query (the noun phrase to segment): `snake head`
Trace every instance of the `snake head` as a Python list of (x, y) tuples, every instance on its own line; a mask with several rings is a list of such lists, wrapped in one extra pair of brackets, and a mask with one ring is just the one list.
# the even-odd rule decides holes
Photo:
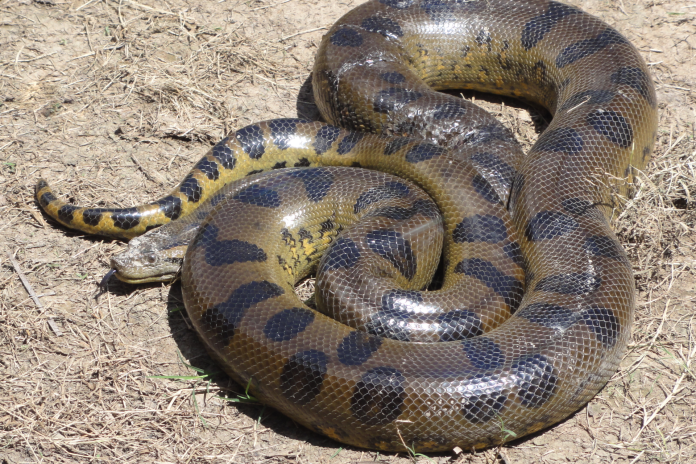
[(112, 273), (120, 280), (127, 283), (136, 284), (152, 282), (171, 282), (177, 279), (189, 241), (182, 243), (173, 239), (170, 235), (161, 233), (156, 229), (144, 235), (133, 239), (129, 242), (127, 250), (111, 258)]

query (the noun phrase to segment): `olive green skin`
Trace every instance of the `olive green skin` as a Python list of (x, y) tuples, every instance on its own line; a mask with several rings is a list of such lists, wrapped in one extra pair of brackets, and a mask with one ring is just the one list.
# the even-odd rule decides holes
[[(311, 429), (345, 443), (373, 449), (430, 451), (484, 448), (540, 430), (568, 416), (592, 398), (615, 372), (629, 337), (633, 318), (634, 290), (630, 266), (609, 224), (616, 193), (626, 193), (636, 170), (644, 167), (652, 151), (657, 123), (655, 92), (646, 67), (635, 48), (605, 23), (574, 8), (548, 1), (494, 0), (468, 2), (387, 0), (366, 2), (340, 19), (325, 36), (316, 59), (313, 77), (315, 97), (324, 118), (334, 125), (383, 135), (361, 135), (323, 124), (292, 120), (276, 120), (241, 128), (215, 147), (170, 197), (130, 213), (142, 221), (123, 222), (123, 212), (86, 213), (76, 208), (58, 214), (62, 206), (44, 183), (37, 187), (37, 199), (47, 212), (71, 228), (126, 237), (142, 233), (146, 215), (162, 221), (180, 203), (179, 217), (214, 194), (218, 185), (256, 172), (290, 166), (359, 166), (395, 173), (426, 189), (443, 215), (446, 279), (455, 275), (494, 299), (489, 333), (462, 340), (415, 344), (361, 332), (307, 308), (294, 294), (291, 287), (315, 265), (314, 251), (320, 230), (283, 233), (279, 216), (260, 227), (263, 204), (242, 210), (231, 197), (216, 206), (203, 222), (186, 255), (182, 272), (185, 305), (203, 341), (225, 370), (256, 397)], [(524, 155), (508, 132), (488, 114), (466, 102), (431, 89), (469, 88), (517, 97), (545, 107), (554, 119), (529, 152)], [(223, 243), (246, 243), (263, 251), (267, 259), (249, 259), (211, 265), (209, 256), (224, 251)], [(505, 224), (505, 242), (485, 240), (485, 232), (461, 231), (485, 215)], [(517, 281), (526, 291), (519, 301), (503, 291), (500, 283)], [(500, 250), (516, 242), (523, 260)], [(384, 135), (405, 135), (426, 141), (391, 139)], [(484, 326), (488, 311), (476, 311)], [(462, 288), (461, 301), (473, 301)], [(291, 203), (279, 194), (282, 208)], [(211, 163), (218, 172), (211, 181)]]

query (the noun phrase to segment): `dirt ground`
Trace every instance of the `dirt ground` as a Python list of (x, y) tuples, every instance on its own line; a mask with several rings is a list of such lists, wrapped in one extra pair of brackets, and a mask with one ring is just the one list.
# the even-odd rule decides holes
[[(125, 248), (122, 242), (91, 238), (65, 229), (42, 215), (32, 197), (35, 180), (43, 176), (75, 204), (131, 206), (160, 197), (177, 184), (194, 162), (229, 130), (274, 117), (318, 118), (307, 84), (317, 46), (327, 27), (363, 0), (331, 2), (324, 0), (165, 0), (0, 0), (0, 463), (40, 462), (283, 463), (433, 462), (438, 463), (591, 463), (696, 462), (696, 325), (695, 228), (696, 216), (696, 22), (696, 4), (690, 0), (570, 0), (616, 27), (639, 48), (653, 73), (659, 98), (660, 122), (655, 156), (615, 226), (633, 264), (639, 294), (633, 340), (618, 373), (589, 406), (548, 430), (475, 455), (447, 453), (426, 457), (373, 452), (345, 446), (311, 432), (274, 411), (258, 405), (230, 402), (244, 391), (216, 371), (188, 322), (178, 285), (131, 286), (117, 283), (99, 296), (97, 284), (108, 270), (109, 257)], [(511, 100), (468, 93), (515, 131), (526, 147), (538, 137), (533, 121), (539, 114)], [(38, 297), (40, 309), (19, 279), (20, 270)]]

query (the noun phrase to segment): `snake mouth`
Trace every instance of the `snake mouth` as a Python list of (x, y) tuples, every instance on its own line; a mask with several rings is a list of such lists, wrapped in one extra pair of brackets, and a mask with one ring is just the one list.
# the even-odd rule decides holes
[(176, 280), (178, 276), (176, 273), (169, 273), (152, 276), (146, 276), (146, 277), (130, 275), (115, 268), (109, 271), (103, 278), (99, 285), (101, 287), (105, 287), (113, 275), (120, 281), (125, 283), (137, 285), (138, 284), (162, 282), (172, 282)]

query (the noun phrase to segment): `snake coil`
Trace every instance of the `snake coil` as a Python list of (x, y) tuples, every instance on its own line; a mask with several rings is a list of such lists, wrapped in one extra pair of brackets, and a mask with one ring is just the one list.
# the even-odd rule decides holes
[[(322, 40), (313, 72), (315, 99), (328, 124), (292, 119), (271, 120), (237, 130), (215, 145), (171, 194), (148, 205), (126, 209), (83, 208), (62, 203), (43, 180), (37, 185), (36, 198), (46, 212), (64, 225), (92, 233), (132, 238), (159, 224), (187, 216), (206, 200), (212, 210), (200, 223), (187, 252), (182, 274), (185, 305), (202, 340), (231, 376), (261, 400), (309, 428), (347, 444), (382, 450), (480, 448), (504, 442), (512, 430), (517, 438), (556, 423), (589, 401), (615, 372), (630, 334), (635, 293), (630, 265), (609, 224), (617, 193), (625, 194), (637, 169), (644, 167), (653, 148), (656, 126), (656, 95), (645, 64), (633, 46), (612, 27), (574, 7), (548, 0), (371, 0), (343, 16)], [(510, 133), (490, 115), (470, 103), (435, 90), (465, 88), (513, 96), (547, 108), (554, 118), (527, 155), (523, 153)], [(318, 301), (348, 306), (347, 325), (305, 306), (294, 294), (293, 285), (318, 265), (330, 290), (319, 290)], [(425, 270), (441, 240), (444, 245), (442, 288), (426, 290), (424, 283), (434, 272)], [(252, 174), (289, 167), (306, 167), (253, 178), (220, 191), (220, 186)], [(406, 180), (367, 171), (323, 166), (359, 166), (398, 175)], [(335, 235), (358, 219), (368, 222), (340, 236)], [(368, 290), (368, 297), (353, 292), (351, 281)], [(426, 190), (435, 203), (419, 195), (415, 183)], [(397, 228), (411, 220), (417, 230)]]

